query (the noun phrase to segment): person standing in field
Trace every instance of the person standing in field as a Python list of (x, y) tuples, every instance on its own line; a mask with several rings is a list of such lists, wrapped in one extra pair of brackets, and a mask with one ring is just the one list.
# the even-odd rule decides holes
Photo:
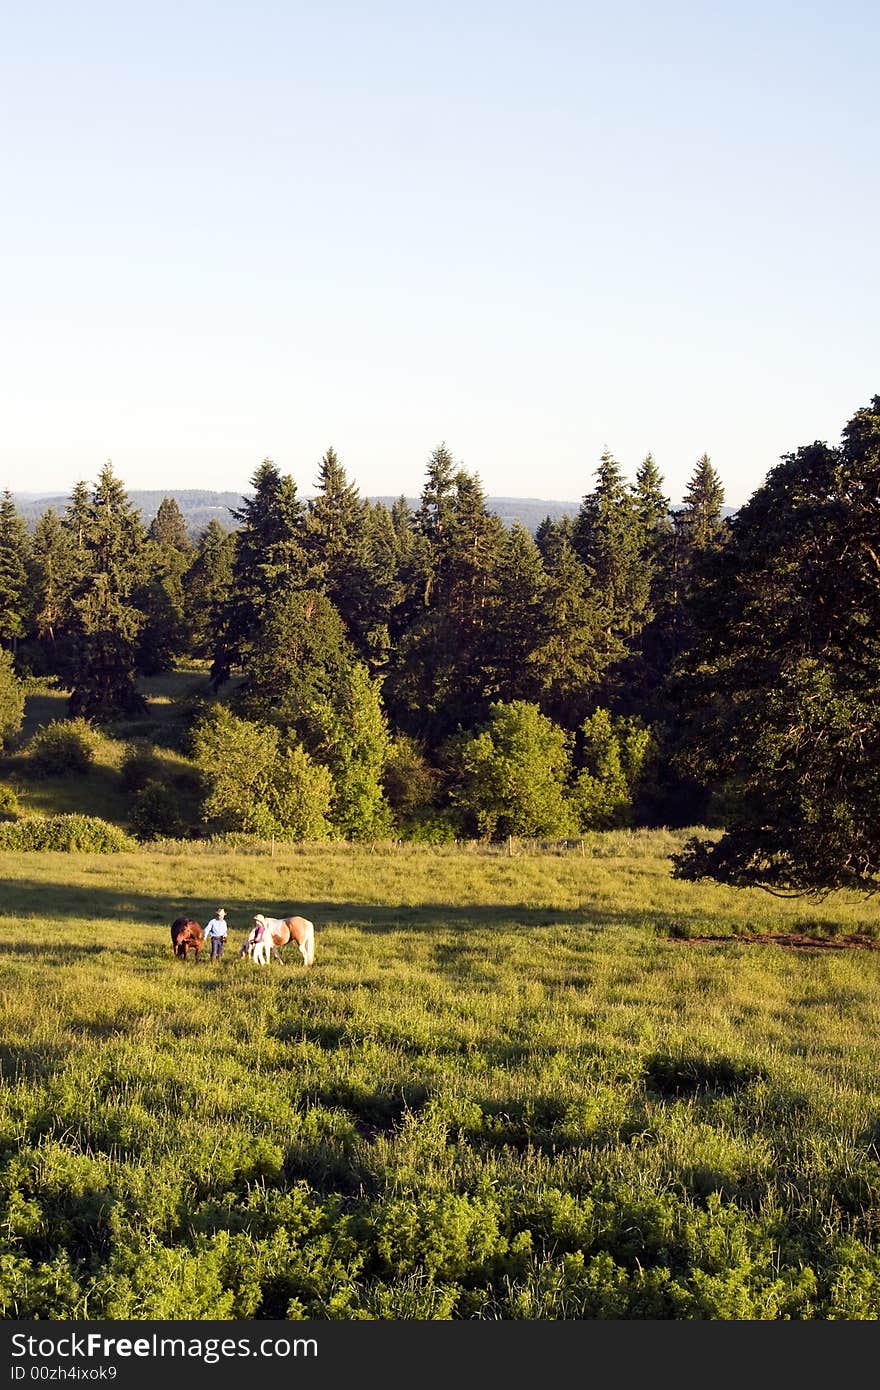
[(210, 941), (210, 961), (219, 960), (222, 956), (228, 933), (225, 908), (219, 907), (215, 915), (208, 923), (205, 929), (205, 938)]

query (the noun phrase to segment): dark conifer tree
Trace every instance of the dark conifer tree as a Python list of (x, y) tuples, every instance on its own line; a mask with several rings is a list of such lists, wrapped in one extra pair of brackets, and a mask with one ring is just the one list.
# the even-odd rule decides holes
[(539, 628), (536, 643), (528, 658), (540, 693), (540, 708), (553, 720), (569, 728), (575, 728), (587, 714), (610, 658), (604, 627), (606, 615), (596, 602), (584, 568), (567, 539), (562, 538), (554, 546), (546, 566), (547, 580), (541, 599)]
[(70, 713), (103, 721), (142, 710), (144, 704), (135, 687), (137, 644), (143, 620), (132, 598), (143, 574), (144, 531), (139, 516), (108, 461), (101, 473), (80, 526), (84, 555), (83, 571), (72, 593), (72, 655)]
[(37, 639), (54, 646), (63, 634), (71, 616), (71, 590), (78, 571), (78, 559), (71, 545), (71, 536), (59, 514), (51, 506), (39, 516), (35, 525), (32, 545), (35, 615), (34, 623)]
[(239, 523), (231, 587), (220, 620), (211, 677), (215, 688), (228, 679), (233, 670), (247, 662), (255, 638), (275, 604), (289, 593), (305, 587), (310, 577), (304, 544), (305, 508), (297, 497), (295, 484), (289, 475), (282, 476), (272, 461), (267, 458), (256, 471), (251, 481), (254, 492), (233, 515)]
[(669, 498), (664, 494), (664, 481), (651, 453), (648, 453), (637, 471), (634, 495), (634, 509), (640, 535), (642, 552), (650, 567), (652, 581), (663, 560), (672, 528)]
[(18, 641), (26, 635), (32, 615), (32, 602), (28, 581), (30, 542), (26, 524), (17, 509), (10, 491), (5, 489), (0, 500), (0, 644), (9, 649), (14, 649)]
[(345, 471), (331, 446), (321, 461), (317, 494), (309, 504), (304, 542), (314, 582), (324, 590), (339, 612), (358, 653), (367, 659), (371, 653), (371, 576), (366, 531), (369, 506), (361, 501), (356, 487), (348, 481)]
[(488, 705), (485, 667), (489, 656), (493, 587), (504, 528), (497, 517), (487, 511), (483, 491), (478, 479), (461, 470), (451, 478), (451, 493), (447, 485), (448, 452), (437, 451), (430, 462), (428, 482), (415, 521), (417, 544), (421, 543), (426, 583), (418, 588), (422, 599), (412, 606), (413, 619), (402, 639), (389, 685), (389, 697), (411, 731), (435, 744), (459, 725), (481, 717)]
[(734, 885), (759, 885), (781, 892), (825, 892), (836, 887), (876, 892), (880, 886), (880, 834), (876, 812), (880, 791), (880, 499), (880, 396), (849, 421), (837, 449), (818, 441), (784, 457), (732, 522), (730, 544), (704, 582), (716, 614), (681, 660), (687, 695), (681, 707), (687, 730), (682, 755), (689, 770), (723, 785), (726, 793), (725, 832), (718, 842), (693, 842), (677, 864), (684, 877), (708, 875)]
[(73, 553), (84, 563), (86, 556), (86, 534), (90, 523), (91, 513), (91, 491), (87, 482), (79, 480), (73, 488), (63, 516), (63, 523), (70, 536)]
[(226, 531), (217, 519), (212, 519), (199, 537), (195, 557), (184, 577), (184, 612), (189, 638), (190, 649), (194, 655), (204, 658), (212, 655), (221, 612), (228, 598), (231, 583), (236, 540), (235, 533)]
[(686, 552), (693, 553), (719, 548), (724, 542), (726, 530), (722, 514), (724, 499), (724, 486), (706, 453), (698, 460), (690, 479), (681, 510), (677, 513), (676, 522)]
[(508, 703), (515, 701), (538, 702), (541, 693), (532, 654), (540, 643), (544, 615), (542, 609), (547, 583), (547, 576), (538, 546), (527, 529), (518, 521), (505, 536), (498, 561), (493, 609), (490, 621), (490, 638), (486, 681), (492, 699)]
[(188, 555), (192, 548), (192, 543), (188, 533), (184, 517), (175, 498), (164, 497), (148, 530), (148, 538), (161, 546), (177, 550)]
[(669, 501), (664, 492), (663, 480), (651, 454), (647, 454), (637, 473), (633, 500), (648, 596), (644, 616), (644, 624), (631, 642), (629, 654), (619, 671), (615, 705), (623, 714), (636, 714), (650, 723), (662, 716), (657, 694), (667, 674), (672, 654), (671, 640), (673, 595), (670, 578), (673, 555), (674, 536)]
[(539, 524), (535, 533), (535, 541), (545, 565), (550, 563), (557, 557), (564, 542), (572, 546), (574, 534), (574, 520), (568, 514), (555, 521), (548, 515)]
[(396, 524), (393, 511), (380, 502), (365, 504), (364, 515), (365, 588), (362, 621), (363, 638), (357, 647), (373, 672), (382, 672), (387, 665), (394, 641), (399, 634), (398, 616), (405, 594), (403, 574), (412, 543), (412, 534), (408, 523), (401, 531)]
[(340, 615), (326, 594), (314, 589), (288, 592), (278, 597), (260, 630), (255, 634), (245, 678), (235, 696), (236, 707), (247, 718), (276, 724), (285, 729), (293, 728), (302, 734), (302, 723), (314, 701), (330, 699), (356, 659)]
[(139, 640), (138, 667), (143, 674), (156, 674), (170, 668), (173, 663), (188, 648), (189, 636), (185, 615), (184, 579), (192, 558), (192, 545), (183, 516), (175, 499), (167, 496), (160, 503), (157, 513), (150, 526), (144, 556), (145, 580), (136, 594), (136, 601), (145, 619)]
[(627, 641), (637, 633), (645, 621), (650, 591), (650, 577), (643, 546), (643, 531), (632, 491), (626, 485), (620, 466), (606, 449), (597, 470), (597, 482), (593, 492), (585, 496), (574, 525), (573, 546), (585, 569), (597, 605), (603, 614), (603, 622), (609, 657), (620, 660), (627, 652)]

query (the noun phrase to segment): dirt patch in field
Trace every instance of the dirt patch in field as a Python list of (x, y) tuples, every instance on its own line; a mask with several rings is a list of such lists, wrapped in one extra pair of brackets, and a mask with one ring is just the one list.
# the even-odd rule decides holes
[(772, 944), (792, 949), (825, 950), (855, 949), (870, 950), (880, 950), (880, 941), (872, 937), (858, 934), (827, 938), (820, 938), (800, 933), (768, 933), (749, 935), (713, 935), (685, 936), (671, 935), (669, 939), (683, 945), (693, 945), (713, 943), (760, 944)]

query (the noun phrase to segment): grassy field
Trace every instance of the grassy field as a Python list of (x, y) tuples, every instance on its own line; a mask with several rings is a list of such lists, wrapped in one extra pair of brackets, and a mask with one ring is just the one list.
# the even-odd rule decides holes
[[(747, 945), (737, 934), (781, 931), (813, 934), (818, 941), (880, 931), (880, 905), (835, 897), (819, 905), (672, 881), (667, 856), (683, 837), (645, 831), (593, 837), (581, 853), (506, 855), (479, 849), (327, 846), (248, 855), (199, 846), (163, 854), (3, 856), (0, 928), (0, 1142), (0, 1314), (6, 1318), (875, 1318), (880, 1315), (880, 1056), (880, 951)], [(251, 914), (296, 908), (316, 922), (317, 965), (307, 973), (295, 957), (262, 972), (236, 956)], [(233, 929), (222, 963), (173, 959), (167, 925), (184, 909), (204, 920), (222, 902)], [(727, 938), (696, 945), (687, 936)]]

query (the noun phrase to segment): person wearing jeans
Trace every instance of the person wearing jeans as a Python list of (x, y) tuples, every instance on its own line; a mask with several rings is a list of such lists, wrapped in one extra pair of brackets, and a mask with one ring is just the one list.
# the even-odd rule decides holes
[(225, 908), (220, 907), (205, 928), (205, 936), (210, 942), (210, 961), (219, 960), (222, 956), (228, 933)]

